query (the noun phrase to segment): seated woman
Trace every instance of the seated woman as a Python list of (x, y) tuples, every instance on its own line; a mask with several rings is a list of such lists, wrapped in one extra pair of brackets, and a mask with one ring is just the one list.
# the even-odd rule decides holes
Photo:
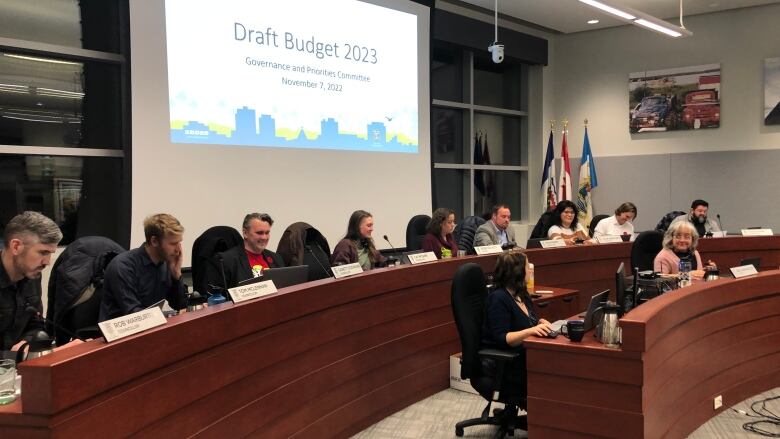
[(524, 340), (533, 335), (543, 337), (553, 330), (549, 322), (538, 317), (530, 296), (526, 288), (527, 266), (528, 262), (525, 254), (517, 250), (502, 253), (498, 255), (494, 271), (494, 290), (486, 297), (485, 316), (482, 331), (482, 346), (518, 352), (519, 356), (516, 362), (511, 365), (511, 371), (504, 375), (508, 381), (506, 389), (516, 396), (523, 396), (527, 395), (526, 382), (525, 350), (522, 345)]
[(437, 258), (442, 259), (442, 250), (448, 250), (451, 256), (456, 256), (458, 252), (458, 247), (453, 237), (452, 233), (455, 228), (455, 215), (453, 211), (447, 208), (439, 208), (434, 211), (426, 229), (427, 233), (424, 237), (422, 243), (422, 250), (426, 252), (432, 251), (436, 254)]
[(568, 200), (563, 200), (558, 203), (552, 214), (552, 225), (548, 231), (548, 239), (563, 239), (567, 246), (579, 243), (592, 243), (588, 236), (587, 232), (578, 221), (578, 210), (575, 204)]
[(596, 226), (594, 230), (594, 238), (608, 235), (629, 236), (633, 235), (634, 231), (633, 221), (637, 216), (637, 208), (632, 202), (625, 202), (616, 209), (614, 215), (610, 217), (602, 219)]
[(362, 210), (358, 210), (353, 212), (349, 220), (346, 236), (335, 246), (331, 260), (332, 265), (338, 265), (359, 262), (364, 271), (383, 265), (386, 259), (375, 247), (371, 236), (373, 231), (373, 218), (370, 213)]
[[(690, 262), (691, 270), (690, 274), (692, 278), (700, 279), (704, 277), (705, 271), (700, 255), (696, 248), (698, 242), (699, 236), (694, 226), (690, 223), (686, 221), (681, 221), (671, 224), (665, 233), (662, 243), (662, 249), (657, 255), (654, 260), (654, 271), (668, 275), (675, 275), (679, 273), (680, 261), (686, 261)], [(708, 266), (715, 266), (713, 262), (709, 261)]]

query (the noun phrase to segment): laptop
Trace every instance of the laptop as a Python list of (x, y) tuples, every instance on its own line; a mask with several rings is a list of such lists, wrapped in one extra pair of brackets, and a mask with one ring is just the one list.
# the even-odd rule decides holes
[(755, 267), (756, 271), (759, 271), (761, 259), (760, 257), (753, 257), (751, 258), (747, 258), (741, 259), (740, 264), (738, 265), (743, 266), (748, 265), (752, 265)]
[(549, 239), (550, 238), (530, 238), (527, 243), (526, 249), (530, 249), (537, 248), (542, 248), (541, 241)]
[(279, 268), (271, 268), (262, 271), (262, 276), (247, 279), (238, 283), (238, 286), (243, 286), (255, 283), (269, 280), (273, 280), (274, 284), (277, 288), (282, 288), (307, 282), (309, 267), (306, 265), (301, 265), (299, 266), (295, 266)]
[(411, 251), (403, 252), (401, 255), (401, 263), (402, 265), (406, 265), (411, 263), (409, 257), (409, 255), (423, 253), (423, 250), (414, 250), (416, 251)]
[(608, 289), (592, 296), (592, 297), (585, 315), (584, 322), (584, 330), (588, 331), (596, 326), (602, 314), (601, 312), (597, 312), (597, 309), (606, 304), (610, 290)]

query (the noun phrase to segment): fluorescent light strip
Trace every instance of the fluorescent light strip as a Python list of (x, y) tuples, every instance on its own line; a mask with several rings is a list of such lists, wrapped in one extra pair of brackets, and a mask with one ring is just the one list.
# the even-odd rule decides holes
[(58, 60), (46, 58), (41, 58), (29, 56), (13, 54), (3, 53), (4, 56), (14, 58), (33, 61), (40, 62), (78, 66), (84, 65), (81, 63), (65, 61)]
[(42, 90), (47, 92), (60, 94), (64, 95), (75, 96), (83, 97), (85, 93), (79, 92), (74, 92), (63, 90), (54, 89), (38, 87), (37, 90)]
[(1, 116), (4, 118), (18, 120), (34, 122), (49, 123), (64, 123), (61, 121), (48, 120), (32, 119), (19, 117), (5, 116)]
[(676, 38), (682, 36), (681, 32), (670, 29), (663, 26), (647, 20), (639, 18), (641, 19), (635, 19), (634, 23), (638, 25), (643, 26), (656, 31)]
[(578, 0), (581, 2), (589, 5), (622, 18), (626, 20), (635, 20), (636, 17), (630, 14), (619, 9), (613, 7), (594, 0)]

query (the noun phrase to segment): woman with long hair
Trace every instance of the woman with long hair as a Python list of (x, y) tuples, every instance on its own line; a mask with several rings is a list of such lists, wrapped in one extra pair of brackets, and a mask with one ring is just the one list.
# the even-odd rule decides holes
[(369, 270), (384, 263), (386, 259), (380, 253), (375, 247), (372, 237), (373, 227), (373, 216), (369, 212), (362, 210), (357, 210), (350, 215), (346, 236), (335, 246), (331, 261), (333, 265), (338, 265), (359, 262), (364, 271)]

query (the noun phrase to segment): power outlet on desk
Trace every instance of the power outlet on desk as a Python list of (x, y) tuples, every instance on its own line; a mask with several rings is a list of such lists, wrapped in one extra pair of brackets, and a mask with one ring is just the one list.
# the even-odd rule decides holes
[(722, 395), (719, 395), (714, 398), (714, 410), (716, 410), (722, 407), (723, 403)]

